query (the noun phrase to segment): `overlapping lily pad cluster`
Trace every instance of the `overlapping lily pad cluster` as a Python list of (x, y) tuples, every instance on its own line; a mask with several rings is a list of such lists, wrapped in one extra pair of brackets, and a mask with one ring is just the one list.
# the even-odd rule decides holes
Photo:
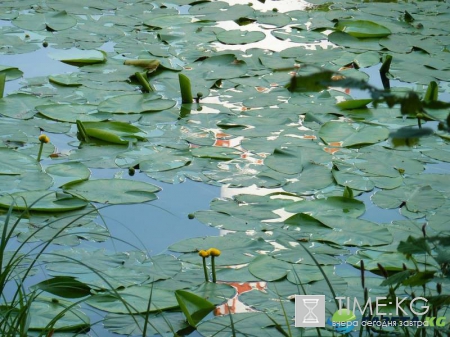
[[(342, 1), (332, 4), (321, 0), (283, 13), (258, 3), (198, 2), (189, 0), (151, 1), (36, 0), (6, 1), (0, 3), (0, 18), (12, 24), (0, 26), (0, 54), (30, 53), (48, 45), (50, 57), (75, 66), (72, 73), (27, 79), (19, 90), (0, 99), (0, 206), (8, 208), (14, 197), (16, 210), (31, 207), (31, 216), (14, 229), (19, 240), (52, 240), (59, 244), (77, 245), (80, 239), (100, 241), (107, 239), (107, 230), (95, 223), (95, 212), (77, 219), (89, 210), (89, 202), (112, 204), (148, 202), (156, 198), (157, 185), (128, 179), (90, 179), (90, 168), (130, 169), (163, 182), (182, 183), (186, 178), (211, 184), (279, 189), (265, 196), (246, 194), (211, 201), (211, 210), (195, 212), (195, 218), (206, 224), (232, 232), (224, 236), (190, 239), (172, 245), (169, 249), (182, 254), (177, 258), (167, 255), (150, 257), (137, 252), (109, 254), (99, 250), (65, 249), (44, 259), (56, 281), (83, 288), (88, 304), (109, 312), (104, 324), (109, 330), (123, 334), (141, 334), (147, 317), (152, 323), (147, 333), (175, 331), (188, 326), (180, 311), (164, 311), (178, 307), (173, 290), (188, 289), (217, 305), (233, 295), (234, 289), (220, 281), (267, 281), (267, 291), (263, 293), (256, 290), (240, 295), (240, 300), (259, 312), (238, 314), (231, 323), (227, 316), (213, 318), (198, 325), (198, 331), (205, 336), (228, 336), (232, 325), (240, 334), (280, 336), (294, 311), (290, 296), (298, 293), (332, 295), (317, 262), (331, 281), (336, 294), (363, 298), (359, 276), (334, 269), (344, 261), (358, 268), (363, 259), (366, 270), (378, 272), (379, 264), (392, 273), (407, 268), (414, 276), (416, 269), (433, 271), (426, 284), (443, 283), (448, 290), (448, 276), (440, 272), (449, 259), (441, 246), (437, 261), (418, 254), (413, 262), (397, 251), (398, 242), (423, 235), (422, 225), (426, 222), (429, 235), (448, 235), (449, 185), (443, 162), (450, 162), (448, 135), (437, 131), (413, 147), (395, 147), (389, 140), (389, 131), (418, 124), (415, 118), (402, 118), (398, 108), (366, 107), (370, 100), (354, 102), (349, 92), (338, 88), (315, 91), (311, 83), (301, 92), (286, 89), (292, 74), (310, 74), (323, 70), (336, 72), (336, 76), (370, 80), (364, 69), (378, 66), (384, 55), (392, 55), (389, 79), (409, 82), (422, 97), (429, 81), (439, 81), (440, 95), (448, 97), (450, 71), (448, 18), (450, 9), (446, 2), (389, 3)], [(383, 209), (399, 209), (405, 220), (384, 223), (360, 219), (369, 206), (351, 196), (374, 191), (372, 202)], [(219, 247), (222, 253), (218, 263), (217, 283), (206, 283), (198, 256), (198, 247)], [(36, 161), (41, 131), (69, 136), (62, 153), (46, 143), (41, 162)], [(203, 98), (197, 103), (181, 105), (178, 73), (189, 76), (193, 91)], [(55, 329), (79, 328), (90, 323), (88, 318), (76, 312), (61, 319)], [(371, 295), (386, 295), (386, 290), (376, 277), (366, 279)], [(3, 64), (0, 69), (10, 81), (22, 76), (21, 70)], [(261, 48), (257, 43), (272, 38), (290, 47), (275, 51), (275, 42)], [(399, 288), (406, 293), (422, 290), (422, 283), (406, 283)], [(53, 317), (38, 318), (30, 325), (31, 330), (44, 327)], [(443, 120), (447, 118), (447, 110), (432, 110), (431, 115)], [(395, 82), (394, 92), (402, 96), (407, 90)], [(143, 88), (138, 76), (148, 79), (150, 90)], [(45, 298), (33, 305), (52, 306)], [(150, 311), (150, 315), (125, 315)], [(315, 258), (305, 254), (306, 246)]]

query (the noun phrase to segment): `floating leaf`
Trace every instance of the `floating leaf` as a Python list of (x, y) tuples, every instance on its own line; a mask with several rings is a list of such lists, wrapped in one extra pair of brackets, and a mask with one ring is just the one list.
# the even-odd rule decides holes
[(385, 37), (391, 34), (390, 30), (384, 26), (371, 21), (363, 20), (339, 20), (335, 26), (336, 29), (358, 38), (364, 38)]
[(372, 102), (372, 99), (355, 99), (353, 100), (348, 100), (337, 103), (336, 106), (343, 110), (359, 109), (362, 108), (366, 107), (366, 105)]
[(230, 31), (223, 31), (217, 34), (217, 39), (224, 44), (237, 45), (252, 43), (260, 41), (264, 39), (266, 35), (262, 32), (254, 31), (228, 30)]
[[(285, 149), (275, 149), (273, 153), (264, 160), (264, 164), (269, 167), (276, 171), (287, 174), (295, 174), (299, 173), (303, 170), (302, 163), (301, 150)], [(281, 166), (280, 163), (284, 163)]]
[(96, 138), (110, 143), (119, 144), (128, 144), (131, 142), (135, 142), (138, 140), (145, 140), (146, 133), (145, 133), (139, 128), (134, 126), (127, 123), (114, 121), (93, 122), (85, 121), (86, 122), (77, 121), (82, 125), (83, 131), (79, 130), (79, 132), (84, 132), (90, 137)]
[(40, 105), (36, 106), (36, 110), (41, 114), (51, 119), (59, 121), (66, 122), (74, 123), (78, 120), (84, 121), (101, 121), (109, 119), (112, 115), (108, 113), (99, 113), (96, 105), (86, 104), (48, 104), (46, 105)]
[(233, 148), (220, 147), (214, 146), (216, 147), (210, 147), (204, 146), (202, 147), (194, 148), (190, 151), (194, 157), (204, 158), (208, 158), (220, 160), (230, 160), (239, 157), (239, 151)]
[(19, 175), (26, 172), (37, 172), (41, 170), (40, 166), (34, 158), (16, 151), (5, 148), (0, 148), (0, 175)]
[(76, 73), (71, 73), (73, 74), (65, 74), (55, 75), (49, 76), (49, 81), (55, 84), (56, 84), (68, 87), (78, 87), (82, 85), (82, 83), (80, 83), (80, 79)]
[(405, 204), (407, 209), (412, 212), (423, 212), (438, 208), (444, 204), (445, 198), (443, 194), (433, 189), (429, 186), (402, 186), (393, 190), (379, 191), (373, 195), (372, 200), (377, 206), (384, 208), (396, 208), (401, 207), (402, 204)]
[(28, 119), (34, 116), (37, 112), (34, 106), (47, 103), (48, 101), (32, 95), (21, 93), (16, 94), (12, 94), (0, 99), (0, 114), (9, 117), (19, 119)]
[(55, 51), (49, 54), (50, 57), (56, 60), (73, 65), (84, 65), (91, 64), (102, 63), (106, 61), (106, 53), (102, 51), (96, 50), (82, 50), (73, 48), (68, 50), (61, 50)]
[(292, 268), (292, 265), (289, 263), (275, 259), (273, 257), (262, 255), (255, 258), (249, 265), (249, 271), (255, 276), (260, 279), (267, 281), (274, 281), (279, 280), (285, 277)]
[(98, 109), (101, 112), (115, 113), (120, 114), (154, 112), (172, 108), (176, 103), (175, 101), (166, 99), (160, 99), (161, 96), (153, 93), (147, 93), (145, 94), (129, 94), (112, 97), (105, 100), (99, 104)]
[(55, 332), (74, 332), (90, 328), (91, 324), (89, 317), (81, 311), (79, 307), (72, 302), (61, 299), (55, 299), (42, 296), (38, 296), (31, 301), (29, 309), (30, 318), (29, 327), (30, 330), (44, 331), (51, 325)]
[[(6, 76), (6, 81), (14, 80), (19, 78), (22, 77), (23, 73), (19, 68), (11, 66), (0, 65), (0, 75), (3, 74), (7, 75)], [(0, 94), (0, 98), (2, 97)]]
[(47, 212), (61, 212), (74, 210), (82, 208), (86, 206), (87, 202), (78, 198), (65, 194), (58, 193), (50, 191), (39, 191), (34, 191), (18, 192), (7, 195), (0, 196), (0, 207), (7, 208), (12, 204), (14, 209), (21, 210), (29, 209), (34, 211)]
[(100, 293), (87, 299), (86, 303), (98, 309), (108, 312), (115, 313), (132, 314), (148, 312), (153, 312), (170, 309), (177, 308), (178, 304), (172, 290), (160, 289), (151, 284), (140, 286), (133, 286), (117, 291), (117, 293)]
[(329, 145), (345, 147), (349, 147), (357, 145), (372, 144), (377, 143), (388, 138), (389, 134), (389, 130), (385, 127), (360, 124), (331, 121), (323, 124), (319, 131), (319, 136)]
[(91, 288), (85, 284), (76, 280), (72, 277), (58, 276), (53, 278), (45, 280), (33, 286), (33, 288), (42, 290), (55, 295), (65, 298), (78, 298), (85, 297), (91, 295)]
[[(365, 206), (363, 202), (359, 200), (347, 198), (339, 196), (332, 196), (325, 199), (306, 200), (295, 202), (285, 207), (286, 211), (294, 213), (306, 213), (314, 217), (317, 215), (332, 215), (330, 214), (340, 215), (339, 214), (356, 218), (365, 213)], [(286, 222), (294, 225), (294, 221)], [(294, 220), (294, 218), (290, 219)]]
[(77, 24), (76, 18), (65, 11), (61, 11), (59, 12), (47, 12), (43, 14), (37, 13), (32, 14), (30, 13), (20, 15), (15, 19), (12, 22), (14, 25), (25, 30), (37, 31), (47, 29), (51, 31), (59, 31), (71, 28)]
[(64, 188), (65, 192), (69, 193), (82, 199), (97, 202), (108, 204), (118, 204), (141, 203), (157, 199), (155, 193), (161, 190), (160, 188), (154, 185), (148, 183), (137, 181), (121, 179), (99, 179), (97, 180), (92, 180), (66, 185)]
[(67, 162), (64, 163), (52, 165), (46, 168), (46, 173), (50, 175), (53, 178), (55, 186), (60, 187), (65, 184), (73, 182), (77, 182), (82, 181), (89, 179), (91, 173), (89, 169), (83, 164), (78, 162)]

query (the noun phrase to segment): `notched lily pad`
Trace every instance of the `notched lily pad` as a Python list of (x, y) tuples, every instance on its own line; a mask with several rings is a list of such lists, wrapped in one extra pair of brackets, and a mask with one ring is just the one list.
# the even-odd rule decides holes
[(99, 179), (97, 180), (92, 180), (66, 185), (64, 187), (64, 191), (77, 197), (85, 200), (108, 204), (120, 204), (141, 203), (157, 199), (155, 193), (161, 190), (160, 188), (152, 184), (146, 183), (145, 182), (122, 179)]

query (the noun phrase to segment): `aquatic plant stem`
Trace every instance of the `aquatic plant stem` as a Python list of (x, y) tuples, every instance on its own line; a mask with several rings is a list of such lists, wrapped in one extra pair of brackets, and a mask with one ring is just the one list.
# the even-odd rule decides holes
[(44, 143), (42, 142), (41, 141), (40, 146), (37, 158), (37, 162), (40, 162), (43, 149), (43, 147)]
[(205, 282), (209, 282), (209, 279), (207, 270), (206, 261), (206, 257), (202, 257), (203, 264), (203, 268), (204, 272)]
[(213, 283), (216, 283), (216, 279), (215, 262), (215, 256), (211, 256), (211, 261), (212, 275), (212, 279)]

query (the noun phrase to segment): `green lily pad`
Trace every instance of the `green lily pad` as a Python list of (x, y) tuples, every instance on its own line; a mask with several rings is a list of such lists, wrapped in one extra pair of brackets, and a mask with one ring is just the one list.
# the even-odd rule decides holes
[(306, 213), (314, 217), (317, 215), (332, 215), (330, 214), (340, 215), (339, 214), (356, 218), (365, 213), (365, 206), (362, 201), (355, 199), (336, 196), (332, 196), (325, 199), (306, 200), (295, 202), (285, 207), (285, 211), (296, 213)]
[(84, 130), (89, 137), (97, 138), (110, 143), (117, 144), (128, 144), (131, 142), (135, 142), (138, 140), (145, 140), (146, 133), (137, 127), (123, 122), (114, 121), (110, 121), (94, 122), (86, 121), (84, 122), (80, 122), (84, 128)]
[(225, 44), (234, 45), (239, 45), (243, 44), (254, 43), (262, 40), (265, 38), (265, 34), (263, 32), (255, 31), (228, 30), (230, 31), (223, 31), (217, 34), (217, 39), (221, 42)]
[(372, 38), (376, 37), (378, 38), (385, 37), (391, 34), (391, 32), (388, 28), (384, 26), (371, 21), (363, 20), (339, 20), (335, 26), (336, 29), (358, 38)]
[(155, 193), (161, 190), (159, 187), (148, 183), (137, 181), (122, 179), (99, 179), (97, 180), (92, 180), (71, 184), (64, 186), (64, 191), (77, 197), (85, 200), (108, 204), (120, 204), (141, 203), (157, 199)]
[(45, 171), (53, 178), (55, 186), (60, 187), (65, 184), (82, 181), (89, 179), (91, 173), (89, 169), (83, 164), (78, 162), (68, 162), (64, 163), (48, 166)]
[(431, 188), (430, 186), (402, 186), (393, 190), (378, 191), (372, 198), (373, 202), (380, 207), (385, 208), (396, 208), (401, 207), (402, 204), (405, 204), (407, 209), (411, 212), (424, 212), (430, 210), (437, 209), (445, 203), (445, 196), (440, 192)]
[(191, 149), (191, 154), (195, 157), (204, 158), (208, 158), (220, 160), (229, 160), (234, 159), (239, 157), (239, 151), (233, 148), (221, 147), (216, 146), (212, 147), (203, 146), (201, 147)]
[(175, 101), (166, 99), (160, 99), (161, 96), (153, 93), (148, 93), (146, 94), (129, 94), (112, 97), (107, 99), (99, 104), (98, 109), (99, 111), (104, 112), (120, 114), (153, 112), (170, 109), (177, 103)]
[(61, 50), (55, 51), (49, 54), (49, 57), (62, 62), (73, 65), (84, 65), (91, 64), (102, 63), (106, 61), (106, 53), (102, 51), (96, 50), (82, 50), (73, 48), (68, 50)]
[[(264, 160), (264, 164), (269, 167), (278, 172), (289, 174), (298, 174), (303, 170), (302, 163), (301, 149), (275, 149), (273, 153)], [(280, 163), (284, 163), (281, 166)]]
[(48, 212), (61, 212), (74, 210), (82, 208), (86, 206), (87, 202), (78, 198), (65, 194), (58, 193), (50, 191), (39, 191), (34, 191), (18, 192), (7, 195), (0, 196), (0, 207), (9, 208), (12, 203), (15, 210), (22, 210), (29, 209), (33, 211)]
[(292, 264), (279, 260), (273, 258), (273, 257), (262, 255), (255, 258), (249, 265), (249, 271), (256, 277), (263, 280), (268, 281), (274, 281), (279, 280), (285, 277), (292, 268)]
[(359, 145), (372, 144), (377, 143), (386, 139), (389, 137), (389, 131), (387, 128), (380, 126), (376, 126), (361, 124), (331, 121), (323, 124), (319, 131), (319, 136), (328, 144), (334, 146), (349, 147)]
[(344, 110), (358, 109), (366, 107), (366, 105), (372, 102), (372, 99), (355, 99), (353, 100), (348, 100), (337, 103), (336, 106), (341, 109)]
[(111, 114), (107, 113), (99, 113), (96, 105), (86, 104), (48, 104), (46, 105), (40, 105), (36, 106), (36, 110), (41, 114), (51, 119), (59, 121), (66, 122), (74, 123), (78, 120), (84, 121), (102, 121), (106, 120), (112, 116)]
[(55, 75), (49, 76), (49, 81), (56, 84), (68, 87), (78, 87), (82, 85), (82, 83), (80, 83), (80, 79), (76, 73), (72, 73), (70, 74), (65, 74)]
[(25, 30), (37, 31), (47, 29), (53, 31), (59, 31), (71, 28), (77, 24), (76, 18), (65, 11), (61, 11), (59, 12), (47, 12), (43, 14), (39, 13), (31, 14), (29, 13), (20, 15), (15, 19), (12, 22), (14, 25)]
[[(177, 308), (178, 304), (173, 291), (158, 288), (151, 284), (140, 286), (133, 286), (117, 291), (117, 295), (113, 293), (98, 294), (87, 299), (86, 303), (93, 307), (104, 311), (113, 313), (132, 314), (147, 312), (154, 312), (164, 310)], [(150, 306), (148, 307), (149, 302), (150, 302)]]
[(78, 306), (73, 304), (72, 302), (60, 299), (57, 300), (43, 296), (39, 296), (33, 299), (30, 304), (30, 316), (29, 329), (32, 331), (44, 331), (50, 324), (56, 333), (60, 332), (71, 331), (75, 333), (75, 331), (79, 331), (83, 329), (89, 329), (91, 323), (89, 318), (86, 314), (82, 312)]
[(0, 114), (9, 117), (19, 119), (28, 119), (34, 116), (37, 112), (34, 107), (37, 105), (48, 103), (47, 99), (42, 99), (33, 95), (21, 93), (16, 94), (12, 94), (0, 99)]
[(6, 81), (14, 80), (19, 78), (23, 76), (23, 73), (19, 68), (10, 66), (0, 65), (0, 74), (6, 74)]
[(26, 155), (16, 151), (5, 148), (0, 148), (0, 175), (19, 175), (23, 173), (31, 171), (36, 172), (40, 171), (41, 167), (33, 157)]

